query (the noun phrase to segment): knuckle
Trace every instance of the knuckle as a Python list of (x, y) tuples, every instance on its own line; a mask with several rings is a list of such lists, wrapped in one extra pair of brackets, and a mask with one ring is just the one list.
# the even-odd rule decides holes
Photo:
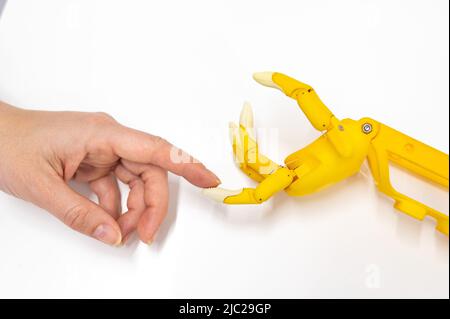
[(115, 119), (110, 115), (106, 113), (102, 112), (95, 112), (97, 113), (93, 113), (89, 114), (88, 118), (88, 122), (94, 126), (105, 125), (116, 123)]
[(158, 136), (154, 135), (153, 138), (153, 142), (156, 147), (157, 145), (157, 147), (168, 143), (165, 139), (160, 136)]
[(68, 226), (73, 229), (82, 232), (86, 232), (89, 218), (91, 211), (83, 205), (79, 204), (68, 209), (65, 213), (63, 218), (63, 222)]
[(151, 155), (151, 161), (153, 161), (158, 160), (161, 155), (161, 151), (165, 145), (169, 144), (168, 143), (165, 139), (159, 136), (154, 135), (150, 135), (150, 138), (145, 141), (147, 142), (143, 144), (142, 147), (145, 148), (146, 152)]

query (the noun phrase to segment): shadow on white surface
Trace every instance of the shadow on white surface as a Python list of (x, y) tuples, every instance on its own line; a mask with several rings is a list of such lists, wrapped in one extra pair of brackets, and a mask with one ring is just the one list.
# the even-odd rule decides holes
[(0, 0), (0, 18), (1, 18), (4, 8), (6, 4), (6, 0)]
[(436, 255), (440, 262), (444, 263), (448, 263), (449, 261), (449, 240), (448, 236), (438, 232), (435, 232), (434, 237), (435, 246), (436, 250)]

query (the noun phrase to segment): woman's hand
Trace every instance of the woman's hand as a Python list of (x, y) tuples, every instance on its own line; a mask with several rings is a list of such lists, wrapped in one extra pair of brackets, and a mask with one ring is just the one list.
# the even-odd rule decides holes
[[(168, 187), (167, 170), (183, 177), (193, 184), (200, 187), (215, 187), (220, 183), (219, 179), (201, 164), (176, 148), (162, 138), (131, 129), (121, 125), (108, 115), (103, 113), (56, 112), (32, 111), (15, 108), (0, 102), (0, 190), (35, 204), (47, 210), (73, 229), (111, 245), (117, 245), (126, 240), (128, 235), (137, 230), (141, 240), (146, 243), (151, 243), (167, 212), (169, 191)], [(98, 198), (99, 205), (73, 191), (66, 183), (72, 179), (87, 183)], [(127, 184), (130, 189), (127, 204), (129, 210), (122, 215), (120, 193), (116, 178)]]

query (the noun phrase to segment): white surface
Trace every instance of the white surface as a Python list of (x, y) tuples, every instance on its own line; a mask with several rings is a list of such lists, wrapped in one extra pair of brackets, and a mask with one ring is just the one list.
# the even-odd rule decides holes
[[(0, 99), (23, 107), (58, 110), (106, 111), (125, 124), (163, 136), (197, 156), (222, 177), (224, 187), (231, 188), (254, 185), (233, 165), (227, 132), (229, 119), (237, 122), (242, 103), (246, 98), (253, 103), (257, 126), (265, 129), (260, 135), (262, 150), (278, 161), (318, 136), (294, 102), (277, 91), (259, 85), (251, 78), (252, 72), (271, 70), (284, 72), (312, 85), (337, 116), (355, 118), (370, 116), (448, 153), (449, 137), (449, 12), (446, 1), (112, 1), (13, 0), (8, 2), (0, 22)], [(0, 297), (449, 297), (449, 239), (435, 232), (431, 222), (421, 223), (394, 210), (391, 201), (377, 192), (366, 170), (366, 177), (361, 174), (319, 194), (303, 198), (293, 198), (280, 194), (262, 206), (226, 207), (204, 198), (198, 190), (176, 177), (171, 178), (172, 196), (170, 213), (157, 242), (150, 248), (137, 243), (121, 248), (110, 248), (69, 230), (48, 213), (0, 193)], [(443, 192), (431, 200), (448, 210), (448, 194)], [(412, 191), (418, 187), (402, 183)]]

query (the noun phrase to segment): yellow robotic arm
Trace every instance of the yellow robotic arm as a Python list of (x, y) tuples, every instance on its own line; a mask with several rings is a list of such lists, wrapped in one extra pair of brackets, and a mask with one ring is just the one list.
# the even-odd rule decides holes
[(235, 159), (242, 171), (260, 184), (255, 188), (245, 188), (233, 191), (218, 187), (204, 190), (205, 195), (225, 204), (260, 204), (279, 191), (284, 190), (291, 196), (302, 196), (318, 191), (327, 186), (338, 182), (358, 172), (364, 160), (368, 159), (375, 182), (380, 191), (394, 199), (396, 208), (422, 221), (428, 215), (437, 221), (437, 229), (448, 236), (449, 230), (449, 220), (448, 216), (422, 203), (396, 191), (391, 185), (389, 175), (389, 163), (392, 162), (429, 181), (439, 184), (448, 190), (449, 182), (449, 159), (448, 155), (372, 119), (368, 118), (357, 120), (348, 119), (340, 120), (326, 107), (312, 87), (280, 73), (264, 72), (254, 74), (254, 79), (262, 85), (279, 89), (288, 96), (295, 99), (313, 127), (324, 133), (317, 140), (304, 148), (288, 156), (285, 160), (285, 166), (278, 165), (258, 152), (258, 145), (255, 139), (251, 107), (247, 103), (242, 110), (239, 125), (230, 124), (230, 132)]

